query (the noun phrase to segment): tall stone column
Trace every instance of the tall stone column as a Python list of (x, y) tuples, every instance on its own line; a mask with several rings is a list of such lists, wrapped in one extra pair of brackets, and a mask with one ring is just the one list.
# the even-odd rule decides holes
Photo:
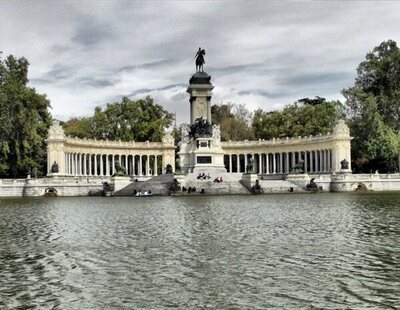
[(294, 167), (296, 165), (295, 160), (295, 152), (292, 152), (292, 167)]
[(89, 159), (88, 157), (89, 163), (88, 161), (89, 171), (89, 176), (92, 176), (93, 175), (92, 164), (92, 154), (89, 154)]
[[(332, 151), (332, 167), (331, 172), (351, 172), (351, 156), (350, 152), (351, 148), (350, 144), (352, 139), (353, 139), (350, 135), (349, 129), (344, 120), (340, 120), (335, 127), (333, 131), (334, 142), (335, 144)], [(342, 170), (341, 163), (345, 159), (348, 163), (348, 169)]]
[(80, 152), (77, 157), (78, 171), (78, 175), (81, 176), (82, 174), (82, 155)]
[(150, 168), (150, 157), (151, 156), (147, 155), (146, 156), (145, 172), (145, 173), (147, 177), (150, 173), (149, 174), (150, 170), (149, 172)]
[[(54, 120), (48, 131), (48, 138), (45, 140), (47, 144), (47, 176), (57, 176), (66, 175), (66, 168), (65, 155), (64, 157), (65, 151), (65, 145), (67, 141), (63, 130), (58, 120)], [(51, 171), (54, 165), (54, 172)], [(56, 173), (56, 166), (59, 166)]]
[(158, 170), (157, 163), (157, 155), (154, 155), (153, 171), (153, 175), (156, 176), (158, 175), (158, 171), (156, 170)]
[(94, 176), (97, 176), (98, 174), (97, 158), (97, 154), (94, 154)]
[(142, 159), (142, 155), (140, 155), (139, 158), (139, 176), (142, 176), (143, 174), (143, 167), (142, 163), (143, 165)]
[(99, 155), (100, 171), (100, 176), (104, 176), (104, 171), (103, 173), (104, 166), (103, 168), (104, 164), (103, 154), (101, 154)]
[(196, 119), (201, 118), (210, 122), (211, 124), (211, 103), (212, 91), (214, 87), (211, 82), (211, 77), (207, 73), (203, 72), (198, 72), (193, 75), (189, 81), (189, 86), (186, 91), (190, 94), (190, 125), (194, 124)]
[(234, 155), (230, 154), (229, 155), (229, 172), (232, 173), (233, 172), (232, 167), (232, 156)]
[(310, 173), (311, 173), (315, 172), (313, 170), (313, 152), (311, 149), (310, 154), (309, 160), (310, 164)]
[(83, 175), (87, 176), (85, 175), (87, 175), (86, 166), (86, 162), (87, 164), (86, 159), (86, 154), (87, 153), (83, 154)]
[(273, 174), (276, 174), (276, 153), (274, 153), (272, 154), (273, 158)]
[(308, 173), (308, 160), (307, 151), (305, 151), (304, 154), (304, 172), (307, 173)]
[(106, 175), (109, 176), (110, 176), (110, 167), (109, 158), (109, 154), (106, 154)]
[(270, 173), (269, 166), (269, 153), (266, 153), (266, 174), (269, 174)]
[(113, 154), (112, 157), (112, 168), (111, 169), (112, 173), (110, 174), (114, 175), (115, 173), (115, 156), (117, 156)]

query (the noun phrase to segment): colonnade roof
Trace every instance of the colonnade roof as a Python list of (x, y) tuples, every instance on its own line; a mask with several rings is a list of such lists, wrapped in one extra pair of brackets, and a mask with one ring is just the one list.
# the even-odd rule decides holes
[(287, 137), (282, 139), (276, 138), (269, 140), (260, 139), (258, 140), (231, 141), (225, 141), (221, 142), (222, 149), (241, 148), (255, 148), (259, 149), (261, 147), (279, 147), (281, 146), (286, 148), (292, 146), (298, 147), (301, 146), (305, 146), (309, 147), (340, 140), (347, 141), (353, 139), (348, 136), (341, 136), (333, 134), (329, 134), (327, 135), (312, 136), (302, 137), (295, 137), (291, 138)]
[(170, 149), (174, 149), (175, 147), (173, 144), (164, 142), (152, 142), (148, 141), (144, 142), (128, 141), (114, 141), (106, 140), (84, 139), (66, 137), (65, 142), (65, 147), (68, 148), (80, 147), (81, 148), (110, 149), (114, 150), (117, 149), (132, 149), (151, 150), (158, 149), (156, 150)]

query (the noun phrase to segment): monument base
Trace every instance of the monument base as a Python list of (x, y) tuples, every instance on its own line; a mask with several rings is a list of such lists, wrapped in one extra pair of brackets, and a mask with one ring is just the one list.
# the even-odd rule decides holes
[(111, 183), (113, 186), (114, 192), (117, 192), (121, 190), (130, 184), (132, 181), (130, 176), (113, 176), (111, 179)]
[(241, 183), (249, 189), (250, 189), (255, 185), (257, 180), (258, 180), (258, 175), (255, 173), (244, 173), (242, 176)]

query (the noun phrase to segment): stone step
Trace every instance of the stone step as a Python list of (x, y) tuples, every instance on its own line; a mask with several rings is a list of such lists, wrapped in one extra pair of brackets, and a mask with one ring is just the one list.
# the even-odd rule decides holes
[(115, 196), (133, 196), (135, 192), (140, 191), (151, 191), (155, 195), (169, 195), (169, 188), (173, 182), (174, 176), (173, 174), (163, 174), (161, 175), (155, 176), (150, 179), (146, 181), (137, 181), (132, 182), (128, 185), (119, 191), (114, 193)]

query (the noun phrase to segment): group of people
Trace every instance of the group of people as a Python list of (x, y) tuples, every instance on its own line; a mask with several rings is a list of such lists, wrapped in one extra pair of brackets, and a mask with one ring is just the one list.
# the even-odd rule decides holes
[(223, 180), (222, 176), (218, 176), (220, 177), (216, 177), (214, 180), (215, 183), (219, 183), (223, 182)]
[(196, 187), (191, 187), (185, 188), (187, 187), (182, 187), (182, 192), (188, 192), (186, 193), (196, 192)]
[(202, 180), (206, 180), (211, 178), (209, 174), (207, 175), (204, 173), (199, 173), (197, 177), (197, 179)]
[[(207, 176), (204, 172), (200, 172), (197, 177), (198, 180), (207, 180), (211, 178), (209, 173)], [(223, 181), (223, 180), (222, 176), (220, 176), (216, 177), (213, 181), (213, 182), (218, 183), (224, 182)]]
[(139, 191), (135, 193), (135, 196), (147, 196), (152, 195), (152, 194), (151, 190), (146, 191), (142, 192), (140, 189)]

